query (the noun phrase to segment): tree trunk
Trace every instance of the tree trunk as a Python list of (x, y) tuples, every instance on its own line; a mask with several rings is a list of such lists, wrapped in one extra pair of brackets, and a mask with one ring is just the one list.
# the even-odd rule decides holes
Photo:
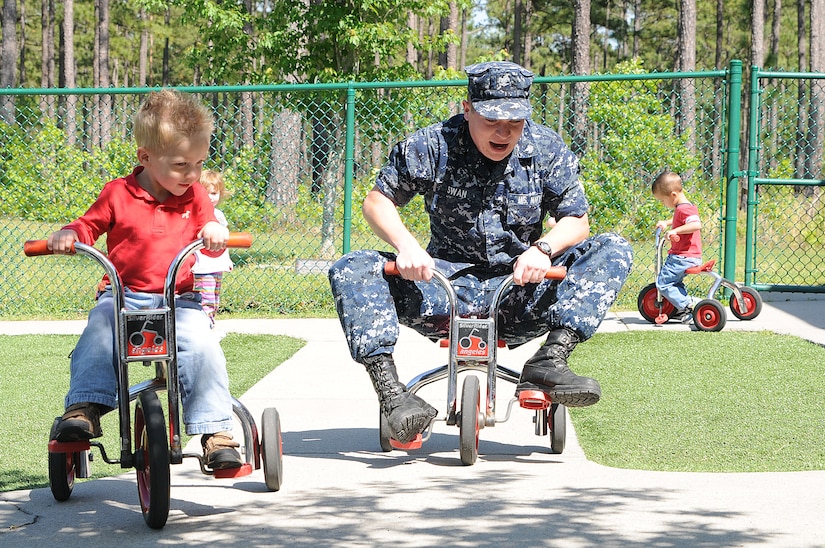
[[(795, 164), (795, 178), (804, 178), (805, 172), (807, 147), (805, 145), (805, 138), (808, 109), (803, 107), (807, 102), (809, 80), (801, 79), (798, 82), (798, 93), (797, 99), (798, 111), (795, 141), (796, 145)], [(797, 7), (797, 39), (799, 72), (809, 71), (808, 54), (806, 14), (805, 8), (808, 0), (798, 0)]]
[[(721, 179), (722, 175), (722, 126), (724, 122), (722, 118), (723, 110), (723, 95), (722, 88), (723, 84), (722, 80), (718, 78), (714, 80), (714, 107), (712, 115), (712, 142), (709, 156), (711, 165), (711, 171), (713, 179)], [(714, 65), (716, 69), (722, 69), (724, 46), (723, 40), (724, 18), (724, 0), (717, 0), (716, 5), (716, 37), (715, 58)]]
[[(753, 0), (751, 18), (751, 33), (750, 66), (762, 67), (764, 60), (764, 46), (765, 0)], [(744, 96), (742, 101), (743, 111), (747, 113), (741, 134), (740, 149), (740, 170), (746, 171), (749, 164), (749, 158), (750, 126), (749, 122), (753, 106), (750, 100), (749, 86), (743, 86), (743, 92)], [(747, 204), (747, 182), (746, 178), (740, 178), (740, 195), (739, 205), (743, 210)]]
[(532, 52), (532, 34), (530, 24), (532, 13), (532, 2), (528, 1), (524, 7), (524, 52), (522, 64), (527, 69), (532, 70), (531, 54)]
[[(73, 0), (64, 0), (64, 10), (62, 30), (63, 38), (63, 71), (64, 87), (69, 88), (76, 88), (74, 45), (74, 4)], [(67, 95), (65, 101), (65, 112), (63, 116), (63, 127), (66, 134), (67, 143), (71, 145), (75, 144), (77, 139), (76, 130), (77, 125), (76, 121), (77, 95)]]
[[(95, 27), (94, 58), (93, 66), (94, 74), (94, 86), (100, 88), (108, 88), (110, 84), (109, 63), (109, 0), (95, 0), (96, 23)], [(92, 129), (92, 143), (102, 148), (110, 141), (111, 127), (111, 96), (107, 94), (95, 94), (94, 98), (96, 118), (91, 121)]]
[(513, 61), (517, 64), (522, 64), (522, 19), (523, 5), (522, 0), (514, 0), (514, 12), (513, 35), (513, 43), (512, 47), (513, 57)]
[[(811, 153), (807, 158), (806, 173), (806, 178), (820, 178), (822, 167), (822, 147), (825, 142), (823, 138), (823, 129), (825, 125), (820, 121), (825, 109), (825, 92), (820, 80), (812, 80), (810, 91), (810, 110), (808, 118), (808, 143)], [(811, 0), (810, 25), (810, 54), (811, 72), (818, 73), (825, 72), (825, 0)]]
[[(455, 0), (451, 0), (449, 4), (449, 9), (448, 28), (455, 36), (459, 36), (459, 31), (458, 27), (459, 19), (459, 14), (458, 5)], [(458, 49), (458, 45), (452, 42), (447, 45), (446, 68), (457, 69)]]
[[(408, 41), (406, 48), (406, 62), (416, 68), (418, 56), (415, 45), (412, 41)], [(407, 26), (410, 31), (417, 31), (417, 15), (412, 11), (408, 11), (407, 16)]]
[[(634, 15), (633, 24), (633, 34), (632, 57), (638, 57), (640, 50), (640, 42), (639, 37), (641, 30), (640, 14), (641, 12), (641, 0), (633, 0), (633, 11)], [(724, 0), (719, 0), (717, 1), (721, 2)]]
[(149, 39), (148, 24), (148, 17), (145, 10), (141, 8), (138, 14), (138, 18), (141, 22), (140, 29), (139, 55), (138, 64), (138, 81), (137, 85), (144, 88), (147, 84)]
[[(18, 49), (16, 30), (17, 10), (16, 0), (3, 0), (2, 19), (2, 45), (0, 45), (0, 88), (16, 88), (16, 68)], [(15, 118), (15, 106), (14, 97), (9, 95), (0, 96), (0, 121), (10, 125), (14, 124)]]
[[(778, 110), (775, 99), (765, 104), (768, 109), (768, 127), (765, 134), (770, 139), (766, 146), (766, 157), (769, 169), (775, 168), (777, 163), (777, 134), (775, 130), (778, 126)], [(781, 0), (774, 0), (772, 25), (769, 46), (769, 52), (770, 66), (776, 66), (778, 61), (779, 51), (780, 26), (782, 6), (781, 5)], [(775, 89), (778, 81), (773, 77), (768, 84), (771, 89)]]
[[(679, 70), (685, 72), (695, 71), (696, 65), (696, 0), (680, 0), (679, 29)], [(686, 145), (691, 154), (696, 154), (696, 132), (695, 109), (695, 80), (691, 78), (681, 78), (679, 82), (680, 107), (679, 118), (679, 133), (687, 136)]]
[[(42, 45), (41, 68), (41, 88), (51, 88), (55, 87), (55, 46), (54, 25), (55, 21), (54, 6), (54, 0), (41, 0), (41, 39)], [(51, 95), (46, 95), (42, 97), (43, 104), (42, 107), (45, 119), (53, 121), (56, 115), (55, 104), (55, 96)]]
[(467, 66), (467, 50), (469, 38), (468, 27), (468, 20), (470, 16), (470, 11), (467, 7), (462, 10), (461, 25), (461, 44), (459, 58), (459, 64), (461, 68)]
[(19, 23), (20, 33), (18, 43), (18, 50), (19, 54), (18, 59), (18, 80), (20, 87), (25, 87), (27, 82), (27, 75), (25, 59), (27, 50), (26, 45), (26, 30), (27, 24), (25, 8), (25, 1), (21, 0), (19, 7)]
[(298, 163), (301, 152), (301, 114), (291, 111), (285, 110), (275, 114), (272, 125), (271, 140), (270, 167), (266, 195), (268, 200), (288, 215), (287, 222), (292, 222), (298, 197), (299, 168)]
[[(572, 60), (571, 65), (572, 73), (577, 75), (590, 74), (590, 0), (574, 0), (574, 17), (572, 33)], [(589, 88), (587, 82), (573, 82), (571, 86), (571, 112), (572, 120), (570, 134), (572, 151), (579, 157), (583, 156), (587, 147), (587, 104), (589, 96)]]

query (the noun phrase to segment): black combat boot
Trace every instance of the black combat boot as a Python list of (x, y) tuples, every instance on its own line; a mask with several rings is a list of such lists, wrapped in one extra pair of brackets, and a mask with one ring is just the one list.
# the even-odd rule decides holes
[(363, 362), (372, 382), (379, 399), (381, 410), (387, 418), (392, 438), (402, 443), (407, 443), (411, 441), (428, 426), (437, 413), (436, 409), (414, 394), (408, 392), (406, 386), (398, 380), (397, 372), (392, 355), (387, 354), (365, 358)]
[(524, 365), (516, 393), (526, 390), (539, 390), (548, 394), (554, 403), (558, 403), (570, 407), (583, 407), (597, 403), (601, 395), (600, 387), (597, 381), (591, 378), (579, 376), (572, 372), (567, 365), (567, 359), (579, 341), (578, 335), (573, 331), (566, 328), (561, 328), (549, 332), (545, 343)]

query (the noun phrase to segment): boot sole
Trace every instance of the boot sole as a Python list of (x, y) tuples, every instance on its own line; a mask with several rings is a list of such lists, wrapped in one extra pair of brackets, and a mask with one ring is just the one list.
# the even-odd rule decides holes
[(414, 439), (417, 435), (421, 433), (430, 425), (437, 414), (435, 408), (430, 407), (425, 413), (417, 414), (405, 417), (401, 421), (400, 428), (395, 429), (391, 423), (390, 427), (392, 438), (402, 443), (408, 443)]
[(548, 395), (552, 402), (563, 405), (567, 407), (584, 407), (592, 405), (596, 403), (600, 400), (601, 393), (586, 389), (555, 387), (551, 388), (527, 382), (521, 382), (517, 385), (516, 396), (522, 391), (527, 390), (538, 390), (543, 392)]
[(237, 452), (232, 450), (222, 449), (224, 450), (217, 450), (212, 453), (209, 460), (205, 460), (205, 465), (213, 470), (222, 470), (238, 468), (242, 466), (243, 464)]
[(71, 419), (60, 423), (57, 428), (54, 439), (59, 442), (63, 442), (86, 441), (97, 438), (102, 437), (102, 432), (99, 428), (96, 430), (88, 428), (86, 421), (82, 421)]

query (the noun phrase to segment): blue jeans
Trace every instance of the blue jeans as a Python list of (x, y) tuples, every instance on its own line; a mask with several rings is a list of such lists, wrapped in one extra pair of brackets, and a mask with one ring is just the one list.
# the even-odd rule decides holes
[(656, 281), (656, 286), (664, 297), (678, 310), (684, 309), (690, 307), (691, 301), (683, 281), (686, 275), (686, 270), (691, 267), (696, 266), (701, 264), (701, 258), (695, 258), (669, 254), (666, 258), (663, 264)]
[[(176, 299), (176, 316), (177, 356), (180, 392), (186, 434), (193, 435), (232, 430), (232, 402), (229, 390), (225, 358), (218, 339), (211, 330), (209, 320), (195, 294), (186, 294)], [(114, 337), (114, 300), (110, 290), (100, 295), (96, 305), (90, 312), (87, 324), (71, 356), (70, 388), (65, 400), (66, 407), (77, 403), (90, 402), (113, 408), (117, 407), (117, 375), (118, 359)], [(163, 302), (162, 295), (132, 292), (126, 289), (126, 309), (160, 308)]]

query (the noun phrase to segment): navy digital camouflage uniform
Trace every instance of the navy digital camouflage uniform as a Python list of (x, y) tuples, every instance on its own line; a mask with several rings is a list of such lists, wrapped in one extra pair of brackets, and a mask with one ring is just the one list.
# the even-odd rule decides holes
[[(430, 220), (431, 239), (426, 249), (436, 262), (436, 268), (449, 277), (456, 289), (460, 314), (485, 314), (496, 287), (512, 270), (515, 259), (543, 234), (546, 217), (584, 216), (589, 207), (579, 177), (578, 161), (557, 133), (546, 127), (526, 120), (522, 135), (508, 161), (490, 162), (476, 149), (462, 114), (416, 132), (393, 148), (387, 165), (379, 173), (375, 186), (398, 206), (406, 205), (416, 194), (422, 194)], [(511, 346), (522, 344), (551, 330), (563, 327), (576, 331), (581, 341), (591, 338), (615, 300), (632, 266), (632, 249), (626, 240), (617, 234), (601, 234), (589, 238), (554, 258), (553, 264), (568, 267), (566, 279), (513, 287), (499, 306), (499, 336)], [(329, 277), (337, 309), (353, 360), (360, 362), (366, 357), (393, 353), (400, 322), (433, 339), (446, 336), (450, 313), (446, 292), (436, 283), (409, 281), (382, 273), (385, 262), (395, 259), (394, 253), (364, 250), (347, 253), (330, 268)]]

